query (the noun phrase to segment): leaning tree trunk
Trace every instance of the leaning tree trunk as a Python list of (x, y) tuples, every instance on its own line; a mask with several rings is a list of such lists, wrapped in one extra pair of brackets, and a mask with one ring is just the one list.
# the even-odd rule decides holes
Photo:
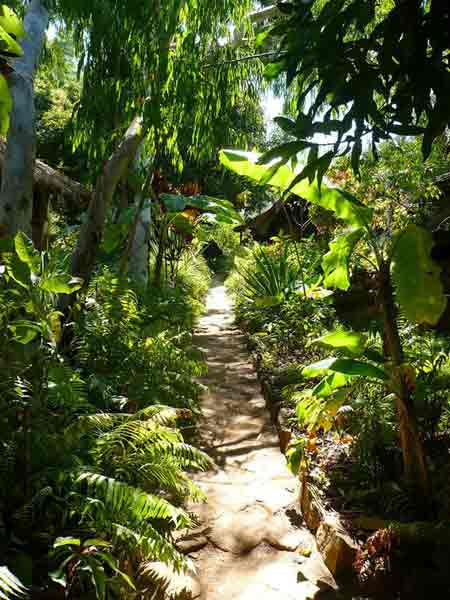
[(404, 355), (398, 328), (390, 271), (390, 263), (384, 263), (380, 272), (380, 299), (383, 313), (385, 344), (385, 352), (392, 365), (398, 385), (398, 389), (395, 395), (396, 399), (396, 405), (399, 421), (400, 442), (403, 456), (404, 472), (405, 478), (409, 483), (418, 487), (422, 494), (425, 505), (430, 493), (428, 471), (423, 446), (420, 436), (412, 395), (411, 383), (408, 379), (408, 374), (404, 367)]
[(141, 191), (136, 198), (136, 217), (130, 230), (129, 245), (127, 248), (127, 265), (129, 278), (141, 287), (146, 288), (148, 284), (149, 274), (149, 247), (150, 241), (151, 209), (149, 200), (145, 207), (145, 196)]
[(4, 162), (2, 172), (2, 181), (0, 195), (0, 236), (14, 236), (20, 229), (30, 235), (33, 204), (33, 174), (36, 146), (35, 123), (34, 88), (33, 82), (45, 38), (49, 17), (48, 12), (40, 0), (31, 0), (24, 19), (25, 37), (21, 42), (24, 55), (14, 62), (14, 71), (10, 77), (10, 89), (13, 103)]
[(106, 214), (112, 200), (113, 195), (118, 183), (122, 178), (134, 156), (144, 136), (144, 130), (141, 117), (136, 117), (131, 124), (119, 146), (105, 165), (102, 173), (99, 177), (89, 206), (86, 220), (81, 228), (77, 246), (72, 257), (71, 268), (71, 275), (83, 279), (85, 287), (88, 283), (93, 271), (98, 250), (101, 242)]

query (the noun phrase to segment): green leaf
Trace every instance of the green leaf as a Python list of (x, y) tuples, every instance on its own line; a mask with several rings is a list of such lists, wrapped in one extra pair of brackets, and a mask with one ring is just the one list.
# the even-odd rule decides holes
[(284, 69), (285, 67), (285, 61), (280, 61), (276, 62), (267, 64), (264, 70), (264, 77), (269, 80), (271, 80), (277, 78)]
[(287, 160), (295, 156), (300, 152), (308, 148), (308, 144), (304, 142), (292, 141), (280, 145), (273, 149), (266, 152), (259, 158), (258, 163), (261, 164), (265, 164), (269, 163), (275, 159), (280, 158)]
[(94, 546), (99, 547), (112, 547), (112, 543), (107, 541), (100, 538), (91, 538), (84, 541), (83, 544), (84, 547)]
[(314, 377), (326, 374), (330, 372), (335, 372), (340, 373), (354, 377), (357, 376), (362, 376), (384, 381), (389, 377), (383, 370), (368, 363), (352, 359), (348, 359), (331, 357), (329, 358), (307, 366), (302, 371), (303, 377)]
[(255, 298), (254, 303), (257, 308), (266, 308), (280, 305), (283, 302), (284, 296), (283, 294), (279, 294), (275, 296), (267, 296)]
[(81, 539), (69, 536), (67, 537), (58, 537), (54, 542), (53, 547), (54, 549), (70, 545), (77, 546), (81, 546)]
[(69, 275), (60, 275), (41, 280), (39, 287), (42, 289), (51, 293), (60, 294), (71, 294), (78, 290), (82, 287), (82, 280), (78, 278), (73, 278)]
[(19, 43), (1, 26), (0, 27), (0, 53), (5, 52), (12, 54), (17, 57), (22, 57), (23, 51)]
[[(372, 216), (372, 210), (362, 204), (354, 197), (350, 194), (337, 188), (329, 188), (321, 184), (320, 190), (317, 182), (310, 184), (305, 178), (291, 187), (290, 192), (299, 196), (310, 202), (335, 213), (336, 217), (342, 220), (351, 226), (360, 228), (371, 222)], [(320, 161), (325, 158), (321, 157)]]
[(22, 287), (28, 290), (32, 286), (31, 277), (31, 272), (27, 264), (21, 261), (17, 255), (18, 254), (13, 254), (9, 260), (7, 266), (7, 271), (11, 278)]
[(10, 34), (13, 34), (16, 38), (20, 38), (25, 37), (26, 33), (23, 26), (22, 20), (6, 5), (2, 5), (0, 8), (0, 25), (4, 30)]
[(350, 287), (349, 266), (351, 255), (356, 245), (362, 237), (364, 233), (364, 229), (357, 229), (340, 236), (331, 243), (329, 252), (323, 258), (322, 263), (322, 267), (324, 271), (324, 286), (346, 290)]
[(336, 390), (348, 385), (353, 376), (338, 372), (334, 372), (330, 374), (325, 376), (312, 390), (312, 395), (316, 397), (322, 398), (326, 398), (333, 394)]
[(66, 576), (64, 568), (59, 567), (59, 568), (55, 570), (48, 573), (48, 577), (49, 576), (51, 580), (65, 588), (67, 587), (67, 583)]
[(41, 327), (37, 324), (31, 321), (22, 320), (24, 321), (16, 321), (12, 323), (8, 326), (14, 337), (14, 340), (21, 344), (25, 345), (33, 341), (36, 337), (42, 333)]
[(104, 253), (109, 254), (116, 250), (122, 242), (124, 238), (124, 234), (123, 232), (124, 228), (122, 224), (110, 224), (105, 230), (102, 241), (101, 248)]
[(136, 588), (129, 576), (119, 569), (117, 565), (117, 560), (113, 556), (108, 553), (100, 552), (96, 555), (99, 557), (117, 574), (123, 579), (131, 589), (136, 590)]
[(271, 30), (267, 29), (263, 31), (261, 31), (256, 35), (255, 40), (255, 46), (256, 48), (260, 48), (264, 43), (267, 39), (269, 37), (270, 31)]
[(168, 212), (181, 212), (186, 208), (187, 204), (187, 199), (183, 196), (179, 194), (175, 195), (175, 194), (164, 193), (160, 195), (160, 198), (165, 207)]
[[(242, 176), (250, 178), (260, 184), (265, 178), (271, 169), (272, 165), (262, 165), (256, 164), (260, 156), (259, 154), (247, 152), (230, 150), (221, 150), (219, 156), (221, 164), (226, 168)], [(284, 165), (279, 168), (265, 184), (281, 188), (282, 190), (286, 189), (292, 179), (293, 173), (290, 168)]]
[[(360, 228), (370, 222), (372, 217), (372, 210), (359, 203), (351, 194), (336, 188), (328, 188), (322, 185), (320, 190), (317, 182), (310, 183), (305, 179), (300, 179), (285, 163), (275, 170), (273, 165), (263, 165), (257, 164), (260, 154), (229, 150), (221, 150), (220, 155), (220, 162), (228, 169), (242, 176), (248, 177), (260, 184), (266, 184), (280, 188), (284, 192), (288, 191), (299, 196), (312, 203), (322, 207), (335, 213), (337, 217), (352, 226)], [(321, 157), (320, 161), (325, 157)]]
[(28, 265), (28, 266), (33, 273), (38, 273), (40, 269), (40, 258), (39, 254), (35, 249), (31, 240), (22, 232), (18, 232), (14, 239), (15, 250), (17, 255), (22, 262)]
[(302, 374), (305, 378), (316, 377), (328, 373), (331, 367), (337, 359), (336, 357), (331, 357), (317, 362), (307, 366), (303, 368)]
[(337, 330), (314, 340), (310, 343), (317, 343), (332, 347), (346, 350), (355, 355), (361, 355), (364, 351), (367, 340), (367, 336), (358, 333), (341, 330)]
[(447, 301), (440, 278), (441, 268), (431, 259), (431, 252), (433, 244), (431, 232), (412, 224), (399, 234), (395, 245), (393, 257), (393, 278), (396, 289), (397, 299), (406, 317), (413, 323), (434, 325), (438, 322), (447, 305)]
[(10, 113), (12, 109), (12, 97), (9, 88), (8, 84), (4, 76), (0, 73), (0, 135), (6, 136), (9, 128), (10, 120)]
[(387, 380), (388, 378), (387, 374), (381, 369), (368, 363), (351, 359), (337, 358), (330, 368), (330, 370), (353, 376), (362, 376), (383, 381)]

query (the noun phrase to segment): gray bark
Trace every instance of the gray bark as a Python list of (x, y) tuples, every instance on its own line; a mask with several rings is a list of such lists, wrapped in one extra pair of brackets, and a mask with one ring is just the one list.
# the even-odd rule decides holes
[(2, 173), (2, 182), (0, 194), (0, 235), (15, 235), (19, 229), (31, 235), (31, 227), (33, 200), (33, 174), (36, 148), (34, 90), (34, 78), (43, 46), (49, 18), (48, 12), (40, 0), (32, 0), (28, 7), (24, 21), (26, 36), (21, 42), (24, 55), (14, 62), (14, 71), (10, 77), (10, 88), (13, 102), (4, 163)]
[[(146, 287), (148, 283), (149, 271), (148, 265), (149, 257), (149, 238), (151, 222), (151, 211), (150, 202), (148, 201), (138, 215), (132, 245), (129, 262), (128, 273), (131, 279), (141, 286)], [(141, 203), (140, 193), (136, 199), (136, 211)]]
[(97, 182), (96, 187), (89, 205), (86, 221), (81, 228), (77, 245), (72, 257), (71, 272), (73, 276), (82, 278), (87, 286), (95, 265), (95, 261), (102, 237), (106, 213), (111, 203), (113, 195), (119, 182), (128, 168), (130, 163), (134, 158), (145, 133), (142, 123), (142, 117), (138, 116), (133, 120), (119, 146), (107, 162)]

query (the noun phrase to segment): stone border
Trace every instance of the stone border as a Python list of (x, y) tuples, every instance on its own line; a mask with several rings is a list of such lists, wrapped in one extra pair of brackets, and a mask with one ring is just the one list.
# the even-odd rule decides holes
[[(299, 507), (306, 526), (315, 535), (317, 547), (326, 566), (337, 581), (353, 585), (356, 581), (356, 573), (353, 566), (359, 547), (358, 543), (345, 528), (338, 513), (329, 513), (313, 492), (313, 486), (309, 480), (307, 474), (303, 473), (300, 477)], [(284, 455), (292, 438), (292, 432), (289, 426), (286, 410), (283, 406), (283, 400), (279, 395), (269, 376), (261, 371), (261, 355), (249, 349), (253, 359), (253, 363), (259, 379), (263, 396), (272, 421), (278, 434), (280, 450)]]

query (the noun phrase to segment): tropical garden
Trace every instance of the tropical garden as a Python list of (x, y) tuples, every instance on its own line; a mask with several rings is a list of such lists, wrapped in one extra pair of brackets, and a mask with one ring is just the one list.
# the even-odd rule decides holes
[[(174, 533), (197, 525), (187, 503), (208, 500), (193, 482), (195, 473), (212, 468), (211, 458), (199, 448), (198, 430), (206, 365), (193, 336), (213, 277), (225, 281), (277, 428), (288, 466), (321, 507), (339, 513), (360, 546), (353, 567), (361, 594), (380, 598), (423, 597), (431, 588), (439, 598), (449, 591), (450, 492), (450, 7), (440, 0), (289, 0), (271, 3), (248, 0), (26, 0), (16, 0), (0, 7), (0, 371), (0, 598), (156, 598), (147, 566), (157, 560), (183, 572), (190, 561), (176, 548)], [(279, 116), (270, 121), (263, 106), (276, 100)]]

